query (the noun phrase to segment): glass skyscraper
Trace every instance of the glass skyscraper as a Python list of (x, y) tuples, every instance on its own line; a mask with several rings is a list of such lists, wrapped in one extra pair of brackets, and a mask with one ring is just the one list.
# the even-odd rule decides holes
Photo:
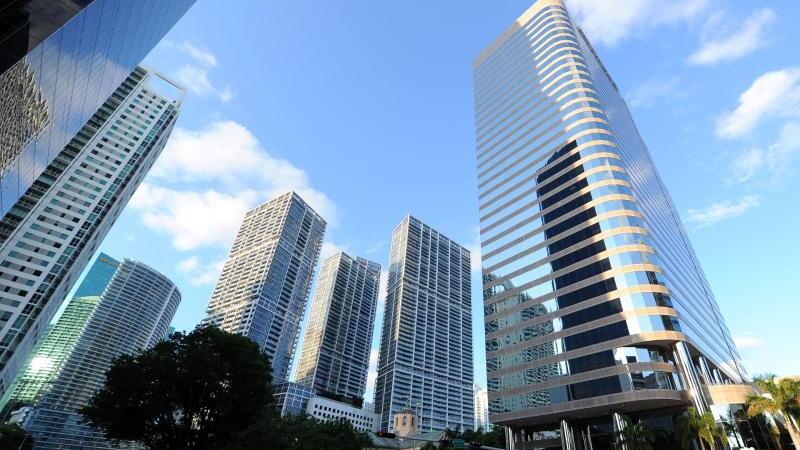
[(394, 229), (391, 246), (386, 303), (382, 328), (378, 372), (375, 389), (375, 408), (381, 419), (380, 429), (386, 431), (396, 430), (395, 415), (410, 406), (418, 417), (417, 429), (423, 432), (447, 429), (473, 429), (474, 423), (473, 371), (470, 255), (469, 251), (412, 216), (408, 216)]
[(307, 300), (314, 269), (318, 259), (325, 230), (326, 222), (296, 193), (288, 192), (254, 209), (248, 211), (240, 228), (207, 307), (207, 316), (202, 323), (216, 326), (223, 330), (247, 336), (261, 347), (269, 358), (272, 365), (274, 384), (287, 381), (301, 321)]
[(137, 67), (117, 88), (49, 164), (0, 221), (0, 326), (0, 377), (2, 392), (10, 385), (32, 348), (39, 340), (53, 316), (130, 198), (163, 149), (175, 123), (184, 92), (157, 74)]
[(0, 110), (4, 112), (0, 118), (0, 217), (8, 213), (31, 186), (108, 98), (196, 0), (9, 0), (0, 5)]
[(68, 303), (55, 323), (51, 325), (45, 336), (30, 354), (23, 370), (0, 401), (0, 410), (5, 410), (7, 406), (13, 409), (18, 406), (35, 404), (50, 385), (82, 334), (104, 291), (119, 266), (119, 262), (101, 252)]
[(319, 392), (326, 392), (350, 398), (363, 399), (368, 369), (372, 335), (379, 290), (381, 265), (360, 257), (352, 257), (341, 251), (323, 261), (318, 278), (296, 374), (296, 382), (312, 387)]
[(564, 448), (580, 448), (594, 434), (611, 433), (613, 412), (648, 418), (694, 405), (702, 411), (714, 402), (714, 386), (739, 384), (748, 377), (676, 210), (617, 87), (580, 29), (573, 23), (561, 0), (539, 0), (477, 58), (474, 68), (475, 112), (490, 422), (507, 426), (511, 448), (535, 448), (543, 430), (558, 433)]
[(119, 265), (107, 287), (97, 299), (97, 304), (83, 332), (53, 382), (48, 386), (24, 427), (34, 435), (36, 449), (68, 450), (107, 449), (117, 448), (105, 439), (104, 434), (83, 423), (83, 419), (78, 410), (87, 404), (95, 392), (105, 384), (105, 373), (110, 367), (113, 359), (125, 354), (133, 354), (151, 347), (162, 340), (181, 300), (180, 290), (168, 278), (141, 262), (125, 259)]

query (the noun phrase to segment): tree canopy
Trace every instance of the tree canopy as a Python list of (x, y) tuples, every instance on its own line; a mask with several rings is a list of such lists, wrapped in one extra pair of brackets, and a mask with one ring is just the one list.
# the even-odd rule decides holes
[(213, 327), (200, 327), (187, 334), (175, 333), (169, 339), (137, 355), (117, 358), (107, 373), (106, 384), (81, 411), (91, 425), (104, 431), (110, 440), (137, 441), (152, 449), (167, 450), (201, 450), (214, 449), (227, 442), (239, 431), (246, 428), (268, 410), (275, 410), (271, 384), (271, 369), (268, 359), (254, 342), (245, 337), (225, 332)]
[(676, 434), (683, 448), (691, 448), (691, 444), (694, 439), (698, 440), (702, 449), (706, 449), (706, 445), (713, 449), (717, 440), (724, 440), (728, 437), (725, 432), (716, 422), (711, 412), (707, 411), (700, 415), (694, 407), (688, 409), (686, 413), (678, 417), (675, 422), (676, 430)]
[(234, 437), (222, 450), (262, 450), (266, 448), (273, 450), (361, 450), (371, 445), (371, 441), (366, 434), (356, 431), (348, 420), (340, 419), (325, 421), (320, 421), (307, 414), (303, 414), (295, 416), (279, 417), (277, 412), (271, 412), (264, 415), (257, 421)]
[(26, 433), (23, 429), (16, 424), (0, 424), (0, 450), (32, 450), (34, 441), (32, 437)]
[(784, 418), (784, 424), (788, 431), (795, 446), (800, 448), (800, 428), (797, 423), (800, 419), (800, 381), (790, 378), (779, 379), (775, 374), (755, 378), (754, 385), (766, 395), (750, 395), (747, 400), (747, 412), (749, 416), (753, 417), (766, 412), (774, 416), (780, 413)]
[(655, 441), (655, 434), (649, 426), (641, 420), (635, 423), (628, 416), (621, 416), (624, 423), (623, 429), (615, 433), (615, 438), (620, 447), (630, 450), (653, 450), (653, 444)]

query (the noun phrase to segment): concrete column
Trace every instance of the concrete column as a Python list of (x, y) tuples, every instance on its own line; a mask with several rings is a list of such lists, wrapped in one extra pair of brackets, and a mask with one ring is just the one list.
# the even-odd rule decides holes
[(680, 341), (674, 345), (674, 350), (679, 369), (686, 388), (689, 392), (691, 400), (698, 413), (702, 414), (708, 410), (707, 403), (705, 399), (699, 379), (690, 355), (688, 347), (685, 342)]
[(584, 436), (584, 450), (593, 450), (593, 445), (591, 435), (591, 427), (587, 425), (586, 430)]
[(720, 371), (717, 369), (713, 369), (712, 374), (713, 378), (715, 379), (718, 384), (725, 384), (721, 375)]
[(512, 428), (510, 427), (504, 427), (505, 429), (506, 447), (507, 450), (516, 450), (515, 433), (514, 433)]
[[(612, 421), (614, 433), (614, 439), (616, 442), (616, 436), (625, 429), (626, 424), (622, 417), (620, 413), (616, 412), (612, 414)], [(621, 445), (618, 450), (628, 450), (627, 445)]]
[(715, 384), (715, 380), (712, 377), (711, 371), (706, 360), (704, 356), (699, 356), (698, 360), (701, 373), (706, 385), (710, 385)]
[(575, 444), (574, 437), (571, 426), (569, 424), (566, 420), (562, 420), (560, 424), (561, 438), (562, 450), (576, 450), (576, 446)]

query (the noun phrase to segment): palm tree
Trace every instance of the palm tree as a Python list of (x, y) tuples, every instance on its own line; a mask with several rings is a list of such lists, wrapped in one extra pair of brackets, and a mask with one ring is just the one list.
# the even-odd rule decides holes
[(693, 441), (697, 438), (702, 449), (706, 450), (706, 444), (713, 450), (717, 439), (722, 440), (727, 438), (725, 431), (717, 424), (711, 412), (707, 411), (700, 415), (695, 408), (689, 408), (685, 414), (678, 417), (675, 422), (676, 428), (676, 434), (683, 448), (690, 449)]
[(750, 395), (746, 400), (748, 416), (753, 417), (765, 412), (774, 416), (780, 413), (784, 416), (785, 425), (796, 448), (800, 449), (800, 427), (797, 426), (800, 419), (800, 381), (787, 378), (779, 379), (774, 375), (768, 375), (763, 377), (757, 377), (754, 381), (755, 386), (762, 391), (765, 395)]
[(648, 425), (640, 421), (634, 424), (630, 418), (626, 416), (622, 416), (622, 420), (624, 424), (623, 428), (615, 433), (615, 437), (617, 444), (617, 448), (629, 450), (653, 450), (652, 444), (655, 440), (655, 435)]

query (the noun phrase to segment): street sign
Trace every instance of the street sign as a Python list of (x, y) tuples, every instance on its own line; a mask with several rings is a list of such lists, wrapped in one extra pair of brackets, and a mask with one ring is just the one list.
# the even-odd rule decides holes
[(454, 449), (464, 449), (465, 447), (465, 441), (462, 439), (453, 439), (451, 442)]

